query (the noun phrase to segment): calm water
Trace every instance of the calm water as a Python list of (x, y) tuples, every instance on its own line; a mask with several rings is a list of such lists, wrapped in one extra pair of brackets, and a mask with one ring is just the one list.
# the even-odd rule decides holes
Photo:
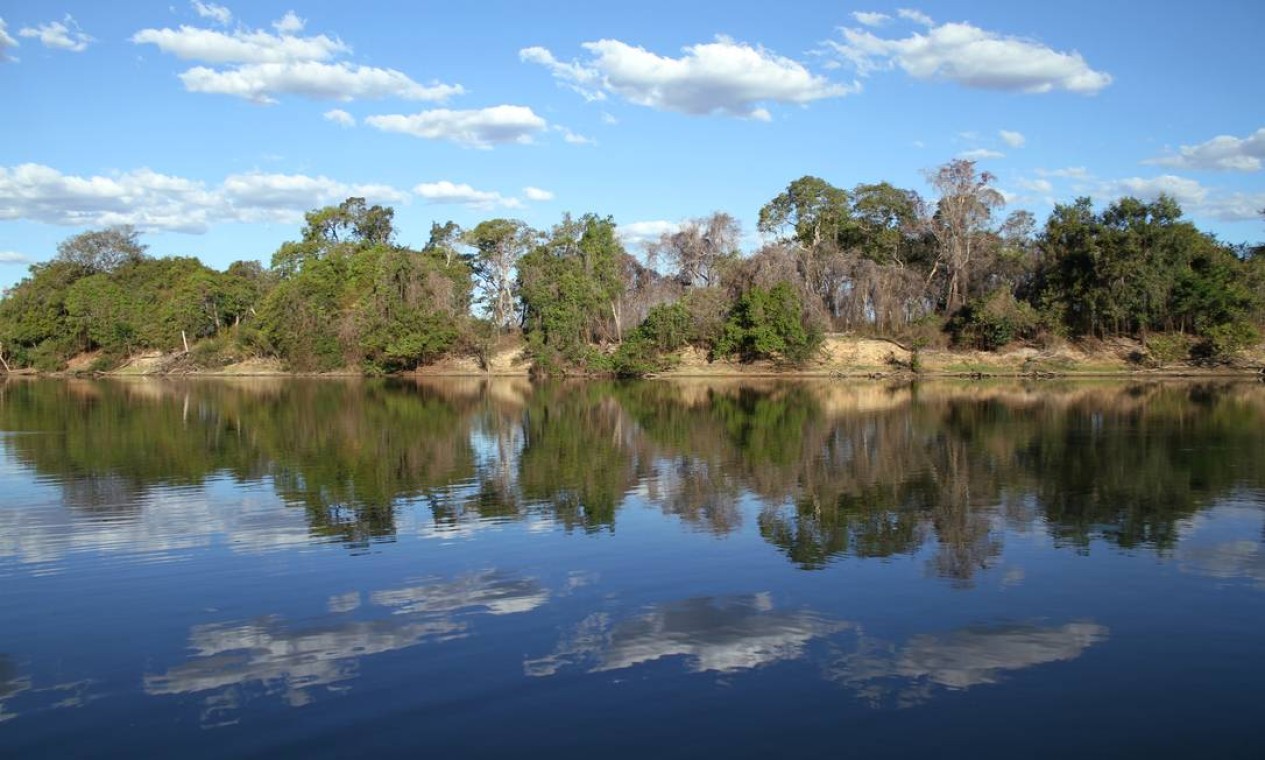
[(1265, 384), (958, 385), (637, 383), (533, 386), (525, 382), (15, 381), (0, 386), (0, 756), (452, 755), (679, 756), (1262, 757), (1265, 737)]

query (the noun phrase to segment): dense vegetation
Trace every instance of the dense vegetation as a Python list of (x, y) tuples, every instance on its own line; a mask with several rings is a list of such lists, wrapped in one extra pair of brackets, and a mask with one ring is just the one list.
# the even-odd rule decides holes
[(503, 334), (521, 331), (537, 367), (546, 372), (642, 374), (668, 368), (674, 351), (691, 344), (714, 358), (802, 363), (813, 358), (826, 331), (881, 335), (919, 346), (942, 341), (991, 351), (1015, 341), (1130, 336), (1145, 340), (1151, 361), (1223, 360), (1258, 340), (1265, 317), (1265, 249), (1226, 245), (1188, 222), (1174, 200), (1119, 199), (1098, 212), (1087, 197), (1055, 208), (1041, 230), (1026, 210), (1000, 216), (1004, 199), (972, 162), (957, 159), (930, 175), (934, 201), (883, 182), (842, 189), (812, 176), (793, 181), (759, 211), (759, 231), (769, 243), (743, 256), (739, 223), (724, 212), (690, 221), (647, 246), (641, 260), (626, 251), (611, 217), (568, 215), (547, 232), (513, 219), (490, 219), (464, 231), (452, 223), (432, 225), (430, 239), (419, 250), (398, 244), (393, 210), (356, 198), (308, 213), (299, 240), (282, 243), (267, 267), (241, 260), (220, 273), (191, 258), (150, 258), (134, 229), (122, 227), (86, 232), (63, 241), (54, 260), (37, 266), (0, 301), (0, 350), (10, 366), (56, 370), (77, 354), (98, 351), (94, 368), (109, 368), (141, 350), (179, 351), (188, 366), (210, 366), (252, 357), (276, 357), (297, 372), (355, 368), (372, 373), (408, 370), (452, 353), (487, 358)]

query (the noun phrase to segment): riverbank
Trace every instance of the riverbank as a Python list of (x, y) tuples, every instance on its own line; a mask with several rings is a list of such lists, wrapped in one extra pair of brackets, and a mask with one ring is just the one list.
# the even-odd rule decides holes
[[(1243, 352), (1230, 364), (1203, 365), (1187, 361), (1161, 363), (1149, 354), (1143, 342), (1125, 338), (1106, 341), (1059, 342), (1045, 347), (1015, 346), (992, 352), (928, 348), (916, 351), (895, 341), (834, 334), (825, 337), (817, 357), (803, 366), (767, 361), (744, 363), (726, 360), (709, 361), (705, 352), (689, 347), (675, 354), (673, 368), (655, 375), (662, 378), (825, 377), (878, 379), (892, 377), (1082, 377), (1139, 376), (1158, 377), (1239, 376), (1265, 373), (1265, 344)], [(122, 366), (105, 372), (93, 371), (96, 355), (84, 354), (69, 362), (67, 369), (54, 375), (253, 377), (311, 375), (287, 371), (278, 359), (253, 359), (214, 368), (194, 366), (183, 353), (153, 352), (135, 356)], [(532, 362), (522, 341), (508, 340), (490, 355), (485, 365), (471, 356), (449, 357), (406, 374), (427, 377), (493, 376), (524, 377), (532, 375)], [(331, 377), (362, 376), (361, 371), (353, 367), (318, 375)]]

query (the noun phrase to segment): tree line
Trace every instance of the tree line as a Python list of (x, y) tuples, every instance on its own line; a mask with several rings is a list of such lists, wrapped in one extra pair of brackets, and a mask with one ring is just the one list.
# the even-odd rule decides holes
[(1150, 202), (1124, 196), (1098, 211), (1089, 197), (1056, 206), (1042, 227), (1027, 210), (1008, 213), (993, 176), (966, 160), (953, 160), (929, 174), (932, 199), (884, 182), (845, 189), (810, 175), (793, 181), (758, 211), (762, 247), (744, 255), (740, 223), (726, 212), (689, 220), (633, 253), (626, 249), (611, 216), (567, 214), (548, 231), (498, 217), (464, 229), (453, 223), (435, 224), (420, 249), (398, 242), (393, 209), (355, 198), (307, 213), (299, 239), (281, 244), (267, 266), (239, 260), (220, 273), (189, 257), (152, 258), (130, 226), (88, 231), (64, 240), (53, 260), (36, 266), (0, 300), (0, 346), (9, 366), (61, 369), (72, 356), (98, 350), (95, 369), (108, 369), (140, 350), (184, 351), (183, 362), (207, 367), (253, 357), (276, 357), (294, 371), (324, 371), (352, 367), (371, 373), (406, 371), (455, 353), (487, 360), (507, 334), (521, 334), (536, 367), (546, 373), (579, 372), (634, 375), (667, 369), (676, 350), (692, 345), (713, 358), (810, 362), (827, 331), (882, 336), (919, 346), (948, 343), (991, 351), (1014, 341), (1130, 336), (1143, 339), (1154, 360), (1221, 360), (1258, 341), (1265, 318), (1265, 247), (1229, 246), (1184, 218), (1177, 202), (1167, 195)]

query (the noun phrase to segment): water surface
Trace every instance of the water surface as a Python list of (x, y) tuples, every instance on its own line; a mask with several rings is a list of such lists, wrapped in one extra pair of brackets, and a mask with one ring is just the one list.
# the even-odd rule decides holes
[(1143, 384), (603, 383), (532, 385), (524, 381), (12, 381), (0, 386), (0, 756), (436, 755), (783, 756), (1033, 756), (1260, 757), (1265, 647), (1265, 385), (1258, 383)]

